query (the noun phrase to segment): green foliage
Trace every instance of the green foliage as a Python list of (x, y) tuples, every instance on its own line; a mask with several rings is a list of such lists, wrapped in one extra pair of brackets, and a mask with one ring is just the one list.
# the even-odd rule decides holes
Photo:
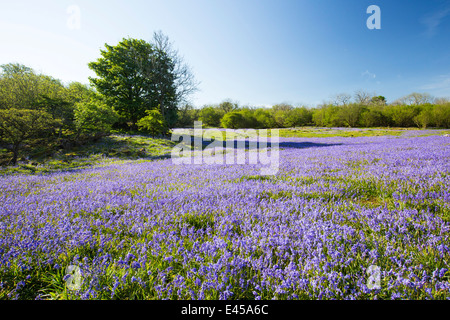
[(53, 120), (58, 120), (58, 125), (52, 129), (54, 131), (59, 130), (60, 137), (63, 129), (70, 129), (73, 127), (74, 113), (74, 103), (82, 100), (86, 100), (94, 92), (90, 88), (79, 83), (72, 83), (66, 88), (60, 81), (49, 76), (35, 73), (31, 68), (18, 64), (9, 64), (1, 66), (3, 71), (0, 77), (0, 109), (9, 109), (13, 108), (20, 109), (25, 109), (42, 110), (50, 114)]
[(450, 103), (445, 103), (447, 104), (436, 105), (434, 106), (433, 111), (433, 115), (434, 125), (437, 127), (446, 128), (450, 128)]
[(159, 110), (146, 110), (147, 116), (144, 117), (140, 119), (137, 123), (138, 127), (142, 130), (148, 131), (154, 137), (157, 135), (164, 134), (162, 135), (167, 134), (168, 130), (164, 118), (159, 111)]
[(384, 110), (385, 115), (389, 118), (392, 125), (398, 127), (410, 127), (415, 126), (413, 118), (418, 114), (418, 109), (412, 106), (404, 105), (388, 105)]
[(357, 127), (359, 123), (361, 114), (363, 108), (361, 105), (355, 104), (348, 104), (350, 105), (345, 105), (341, 107), (340, 107), (339, 111), (337, 115), (338, 119), (340, 125), (347, 127)]
[(30, 68), (20, 64), (7, 64), (1, 66), (2, 70), (0, 77), (0, 108), (5, 109), (14, 108), (18, 109), (22, 108), (31, 109), (35, 108), (42, 92), (43, 84), (43, 79)]
[(177, 127), (181, 128), (186, 127), (192, 127), (194, 123), (200, 116), (200, 111), (199, 109), (195, 109), (192, 105), (186, 103), (183, 107), (179, 108), (176, 126)]
[(12, 164), (16, 164), (19, 151), (22, 146), (22, 144), (30, 139), (35, 139), (50, 131), (54, 126), (58, 125), (59, 121), (52, 119), (51, 115), (42, 110), (20, 109), (13, 108), (5, 110), (0, 110), (0, 138), (3, 143), (6, 144), (7, 149), (13, 152)]
[(110, 107), (103, 102), (98, 98), (92, 98), (91, 100), (78, 102), (75, 105), (75, 125), (78, 132), (103, 132), (107, 133), (111, 130), (112, 126), (118, 119), (118, 114)]
[(67, 90), (67, 95), (71, 102), (75, 103), (76, 102), (89, 101), (93, 95), (94, 97), (96, 93), (89, 85), (83, 84), (79, 82), (72, 82), (68, 85)]
[(384, 96), (377, 96), (365, 103), (348, 103), (344, 105), (324, 104), (311, 110), (305, 107), (293, 107), (287, 104), (274, 105), (271, 109), (261, 108), (239, 108), (235, 105), (233, 110), (223, 115), (223, 108), (219, 106), (206, 106), (199, 110), (192, 109), (184, 111), (185, 119), (189, 119), (189, 123), (184, 126), (192, 126), (193, 121), (200, 119), (205, 125), (210, 127), (241, 128), (288, 128), (312, 125), (322, 127), (386, 127), (390, 126), (399, 127), (425, 127), (450, 128), (450, 103), (446, 102), (439, 104), (401, 105), (387, 105)]
[(97, 78), (90, 78), (91, 82), (100, 94), (104, 96), (108, 105), (112, 107), (123, 117), (134, 125), (145, 116), (145, 111), (158, 108), (165, 119), (170, 125), (174, 124), (177, 116), (176, 99), (176, 90), (173, 71), (174, 65), (166, 53), (161, 50), (156, 49), (153, 45), (142, 40), (132, 39), (124, 39), (115, 46), (105, 44), (106, 50), (101, 50), (102, 57), (96, 61), (89, 63), (89, 67), (96, 73)]
[(386, 98), (383, 96), (375, 96), (371, 98), (370, 103), (370, 104), (375, 105), (386, 105)]
[(338, 114), (341, 107), (336, 106), (332, 105), (325, 105), (313, 111), (313, 121), (316, 126), (327, 127), (337, 127), (342, 125), (342, 121), (339, 119), (339, 115)]
[(219, 107), (223, 112), (224, 114), (238, 109), (238, 104), (233, 102), (229, 100), (227, 100), (223, 102), (219, 105)]
[(398, 127), (415, 127), (426, 128), (430, 127), (445, 128), (450, 128), (450, 103), (446, 102), (439, 104), (401, 105), (386, 105), (384, 96), (377, 96), (365, 103), (349, 103), (344, 105), (324, 104), (318, 107), (311, 109), (303, 107), (295, 107), (285, 104), (275, 105), (271, 109), (261, 108), (236, 108), (222, 117), (223, 109), (219, 106), (206, 106), (199, 110), (195, 109), (185, 110), (185, 119), (189, 119), (185, 126), (192, 126), (193, 121), (199, 119), (203, 121), (205, 125), (212, 127), (239, 128), (288, 128), (305, 126), (332, 127), (387, 127), (391, 126)]
[(416, 115), (413, 119), (414, 123), (419, 127), (426, 129), (430, 124), (434, 123), (433, 114), (433, 106), (431, 105), (426, 105), (428, 106), (423, 106), (422, 109), (419, 114)]
[(360, 124), (364, 127), (388, 126), (387, 118), (386, 118), (381, 110), (374, 107), (370, 107), (372, 108), (367, 108), (363, 109), (363, 110), (360, 117)]
[(257, 123), (257, 128), (261, 128), (263, 129), (268, 128), (272, 128), (276, 127), (276, 122), (271, 113), (269, 110), (262, 109), (258, 109), (254, 111), (254, 116)]
[(219, 127), (221, 123), (221, 120), (224, 115), (224, 111), (219, 108), (218, 108), (211, 106), (205, 106), (205, 107), (201, 109), (199, 118), (203, 123), (205, 126), (214, 127)]
[(292, 109), (293, 111), (293, 106), (292, 106), (288, 104), (279, 104), (272, 106), (271, 110), (272, 116), (275, 122), (276, 126), (281, 128), (289, 126), (286, 122), (287, 116)]
[(228, 113), (222, 118), (221, 123), (224, 128), (236, 129), (241, 128), (245, 128), (245, 119), (242, 113), (238, 111), (234, 111)]
[(247, 107), (243, 108), (239, 111), (241, 114), (243, 118), (243, 120), (240, 124), (240, 128), (256, 128), (260, 127), (255, 117), (255, 110), (254, 110)]
[(288, 111), (287, 112), (285, 122), (284, 122), (286, 127), (292, 127), (305, 126), (310, 124), (312, 120), (312, 112), (304, 107), (300, 107), (302, 108), (295, 108)]

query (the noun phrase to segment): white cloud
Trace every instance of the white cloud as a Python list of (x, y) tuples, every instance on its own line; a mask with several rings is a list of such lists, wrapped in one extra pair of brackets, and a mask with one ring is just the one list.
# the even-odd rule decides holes
[(367, 70), (360, 75), (363, 77), (369, 79), (374, 79), (376, 78), (376, 74), (372, 73)]

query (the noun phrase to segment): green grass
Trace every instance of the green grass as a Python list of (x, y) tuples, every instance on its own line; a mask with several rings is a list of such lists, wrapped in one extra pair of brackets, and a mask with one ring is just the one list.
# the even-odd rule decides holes
[(357, 137), (380, 136), (384, 136), (388, 135), (393, 136), (400, 136), (404, 130), (408, 130), (410, 129), (397, 128), (399, 129), (376, 128), (369, 128), (371, 129), (363, 128), (355, 128), (351, 129), (343, 128), (335, 129), (337, 128), (324, 128), (306, 127), (301, 128), (296, 128), (280, 129), (280, 137), (315, 137), (313, 138), (322, 137)]
[[(5, 166), (0, 169), (0, 175), (11, 174), (35, 174), (79, 169), (91, 166), (105, 164), (118, 163), (129, 160), (150, 160), (169, 157), (172, 149), (176, 143), (166, 139), (161, 139), (140, 135), (130, 135), (114, 134), (102, 138), (94, 143), (73, 147), (68, 150), (62, 149), (53, 154), (34, 154), (28, 160), (20, 157), (17, 166)], [(5, 158), (11, 156), (6, 149), (0, 151), (0, 157)]]
[[(359, 137), (382, 136), (401, 136), (406, 131), (421, 131), (417, 128), (388, 128), (384, 127), (376, 128), (331, 128), (309, 127), (299, 127), (295, 128), (280, 128), (279, 131), (280, 137), (303, 137), (307, 138), (336, 137)], [(442, 135), (450, 133), (448, 131), (439, 130), (434, 132), (427, 132), (421, 135), (419, 134), (416, 136)], [(182, 133), (194, 135), (194, 129), (183, 129)], [(219, 140), (226, 140), (225, 131), (221, 131), (221, 136), (215, 138)], [(237, 132), (237, 138), (246, 138), (243, 134)], [(216, 128), (203, 128), (203, 130), (214, 129)], [(270, 129), (267, 130), (270, 137)], [(248, 130), (246, 129), (236, 129), (239, 130)]]

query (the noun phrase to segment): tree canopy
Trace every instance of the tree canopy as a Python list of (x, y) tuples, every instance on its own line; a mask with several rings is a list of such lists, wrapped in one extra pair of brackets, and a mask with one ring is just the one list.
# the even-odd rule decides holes
[(101, 51), (101, 57), (96, 61), (89, 63), (89, 67), (96, 73), (97, 78), (90, 78), (91, 82), (100, 94), (106, 98), (106, 102), (134, 127), (138, 120), (145, 116), (145, 110), (158, 109), (169, 124), (176, 122), (176, 90), (174, 72), (174, 64), (170, 57), (162, 50), (143, 40), (125, 38), (115, 46), (105, 44), (106, 49)]

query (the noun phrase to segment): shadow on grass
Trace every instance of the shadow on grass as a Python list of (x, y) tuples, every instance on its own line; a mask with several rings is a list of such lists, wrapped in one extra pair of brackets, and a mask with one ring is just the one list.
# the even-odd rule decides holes
[[(228, 147), (232, 147), (233, 149), (237, 149), (264, 148), (272, 148), (272, 144), (269, 140), (267, 143), (263, 143), (256, 141), (251, 142), (247, 140), (224, 141), (212, 139), (211, 141), (207, 141), (198, 139), (197, 145), (201, 144), (203, 150), (210, 145), (212, 146), (225, 148)], [(277, 144), (280, 149), (300, 149), (318, 147), (327, 147), (339, 145), (342, 145), (342, 143), (327, 143), (305, 142), (288, 142), (284, 141)], [(191, 137), (191, 147), (195, 149), (195, 141), (194, 137)]]

